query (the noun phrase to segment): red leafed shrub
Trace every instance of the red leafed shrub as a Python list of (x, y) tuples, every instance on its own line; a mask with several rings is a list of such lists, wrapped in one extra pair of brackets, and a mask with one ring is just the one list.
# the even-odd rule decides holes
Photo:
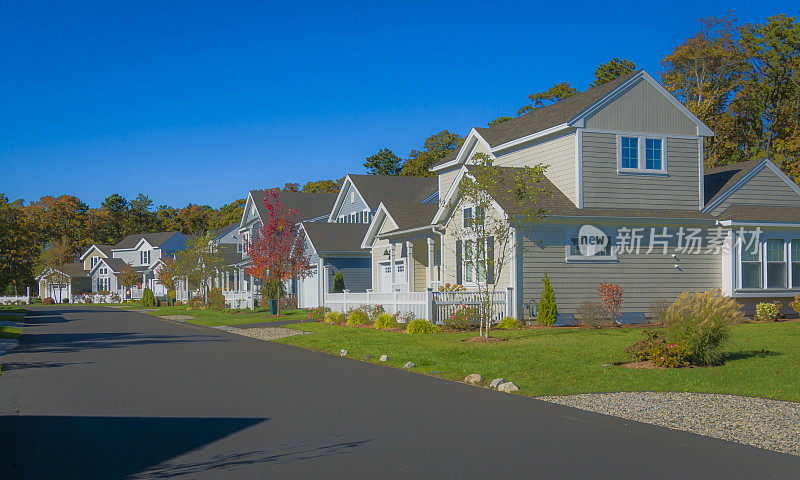
[(54, 299), (50, 297), (47, 297), (42, 300), (42, 304), (45, 305), (51, 305), (55, 304), (55, 303)]
[(615, 322), (620, 323), (620, 317), (622, 314), (623, 290), (619, 285), (608, 283), (601, 283), (598, 293), (601, 300), (601, 304)]

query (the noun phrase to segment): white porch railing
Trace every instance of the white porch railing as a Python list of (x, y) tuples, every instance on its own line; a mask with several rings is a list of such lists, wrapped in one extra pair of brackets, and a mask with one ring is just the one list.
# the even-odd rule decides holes
[[(422, 292), (404, 292), (398, 291), (387, 293), (352, 293), (346, 290), (342, 293), (325, 293), (324, 304), (333, 311), (344, 313), (350, 310), (363, 306), (382, 306), (387, 313), (399, 312), (401, 314), (413, 313), (416, 317), (426, 319), (436, 323), (442, 323), (460, 309), (467, 307), (483, 308), (481, 294), (475, 291), (459, 292), (439, 292), (429, 288)], [(513, 316), (513, 287), (508, 287), (493, 294), (492, 299), (494, 323), (507, 316)]]
[(144, 289), (136, 288), (131, 288), (130, 291), (130, 299), (133, 300), (139, 300), (142, 298), (143, 292)]
[(235, 309), (254, 309), (254, 298), (252, 293), (248, 291), (243, 292), (229, 291), (223, 291), (226, 304)]

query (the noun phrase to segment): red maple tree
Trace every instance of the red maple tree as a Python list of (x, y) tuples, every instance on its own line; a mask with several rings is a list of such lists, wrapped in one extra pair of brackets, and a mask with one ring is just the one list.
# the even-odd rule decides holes
[(623, 295), (623, 288), (617, 284), (605, 283), (601, 283), (598, 293), (601, 299), (601, 304), (607, 311), (615, 323), (620, 324), (621, 322)]
[(311, 267), (305, 252), (305, 243), (299, 233), (298, 222), (302, 221), (303, 215), (295, 209), (287, 209), (279, 199), (279, 192), (275, 189), (266, 191), (264, 202), (267, 215), (262, 226), (254, 234), (252, 238), (245, 248), (252, 264), (244, 268), (251, 276), (264, 282), (275, 281), (283, 282), (296, 278), (303, 277)]

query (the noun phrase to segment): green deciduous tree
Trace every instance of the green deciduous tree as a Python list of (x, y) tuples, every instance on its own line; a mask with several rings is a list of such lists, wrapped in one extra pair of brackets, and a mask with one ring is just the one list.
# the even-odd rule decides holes
[(367, 170), (367, 173), (375, 175), (396, 175), (400, 173), (402, 166), (402, 159), (395, 154), (388, 148), (383, 148), (376, 153), (367, 157), (364, 166)]
[(217, 272), (223, 269), (225, 262), (220, 253), (219, 248), (212, 243), (213, 238), (209, 232), (204, 235), (198, 235), (190, 238), (186, 241), (185, 250), (176, 253), (177, 268), (183, 277), (187, 278), (198, 285), (202, 292), (204, 304), (207, 300), (207, 292), (211, 287)]
[(344, 176), (342, 178), (336, 181), (331, 180), (327, 180), (311, 181), (304, 186), (302, 191), (305, 193), (337, 193), (342, 184), (344, 180)]
[(433, 176), (433, 172), (430, 172), (429, 168), (449, 154), (449, 153), (458, 148), (463, 144), (464, 138), (456, 134), (450, 133), (447, 129), (429, 137), (424, 143), (424, 149), (420, 151), (416, 150), (412, 150), (408, 158), (404, 163), (401, 171), (401, 175), (408, 176)]
[(496, 118), (488, 123), (488, 126), (495, 126), (513, 118), (514, 117), (502, 115)]
[[(461, 247), (456, 249), (455, 258), (461, 257), (466, 282), (474, 284), (477, 289), (481, 305), (479, 311), (480, 335), (488, 337), (492, 322), (496, 319), (496, 306), (493, 300), (498, 288), (506, 289), (496, 281), (524, 246), (516, 233), (519, 228), (528, 228), (541, 219), (547, 212), (536, 203), (539, 196), (551, 194), (539, 184), (544, 178), (545, 166), (539, 164), (518, 169), (506, 169), (496, 166), (490, 157), (478, 152), (470, 159), (474, 165), (458, 184), (458, 200), (448, 207), (454, 209), (464, 207), (469, 208), (470, 215), (463, 213), (463, 221), (452, 221), (448, 227), (448, 234), (453, 236)], [(504, 205), (504, 213), (496, 211), (497, 204)]]
[(627, 75), (637, 69), (635, 63), (629, 60), (617, 58), (616, 57), (611, 60), (598, 66), (594, 74), (594, 80), (590, 85), (592, 88), (598, 86), (613, 80), (619, 77)]
[(556, 102), (560, 101), (579, 92), (567, 82), (563, 82), (555, 85), (549, 89), (543, 92), (534, 93), (527, 95), (530, 103), (521, 107), (518, 111), (518, 115), (522, 115)]

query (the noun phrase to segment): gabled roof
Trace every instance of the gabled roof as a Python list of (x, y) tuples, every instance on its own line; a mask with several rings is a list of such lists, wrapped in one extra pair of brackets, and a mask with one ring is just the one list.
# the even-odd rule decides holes
[[(708, 127), (644, 70), (639, 70), (576, 94), (553, 104), (534, 110), (524, 115), (510, 119), (492, 127), (476, 127), (469, 133), (477, 136), (488, 145), (492, 152), (506, 148), (528, 140), (568, 128), (583, 127), (586, 119), (641, 81), (647, 82), (662, 95), (677, 109), (697, 126), (699, 136), (713, 136), (713, 132)], [(435, 164), (432, 169), (451, 163), (459, 155), (446, 157)], [(458, 153), (466, 151), (472, 144), (466, 140)]]
[(69, 263), (65, 264), (59, 268), (52, 268), (48, 267), (40, 274), (35, 278), (39, 279), (43, 277), (45, 271), (58, 271), (71, 278), (88, 277), (88, 271), (84, 270), (82, 262), (76, 262), (74, 263)]
[(769, 206), (759, 205), (746, 205), (736, 204), (730, 206), (719, 215), (719, 220), (728, 220), (746, 222), (776, 222), (795, 223), (800, 222), (800, 208), (794, 207)]
[(433, 203), (419, 204), (382, 202), (384, 206), (397, 226), (397, 230), (405, 230), (422, 227), (430, 225), (440, 205)]
[[(330, 193), (310, 193), (298, 192), (278, 191), (278, 200), (283, 204), (286, 209), (296, 209), (302, 217), (303, 220), (308, 220), (328, 215), (338, 194)], [(264, 203), (264, 199), (266, 195), (266, 190), (251, 190), (249, 193), (260, 217), (264, 222), (267, 217), (267, 211)], [(248, 212), (245, 210), (244, 215)]]
[(160, 232), (129, 235), (112, 247), (113, 250), (130, 249), (136, 248), (140, 241), (144, 240), (153, 247), (159, 247), (174, 236), (180, 233), (176, 231), (172, 231), (168, 232)]
[(553, 104), (537, 109), (518, 117), (510, 119), (491, 127), (475, 128), (486, 141), (492, 147), (568, 122), (593, 105), (641, 71), (639, 70), (574, 95)]
[(242, 261), (242, 253), (238, 251), (236, 245), (226, 244), (220, 244), (218, 247), (220, 256), (226, 266), (236, 265)]
[(236, 222), (232, 224), (210, 231), (212, 238), (216, 239), (225, 235), (238, 227), (240, 223)]
[(132, 266), (128, 264), (120, 258), (106, 258), (99, 260), (91, 270), (93, 273), (101, 264), (105, 264), (113, 273), (119, 273), (127, 268), (131, 268), (135, 272), (143, 272), (149, 268), (146, 266)]
[(302, 226), (312, 245), (317, 254), (321, 255), (333, 253), (368, 253), (361, 248), (361, 242), (368, 228), (368, 224), (346, 223), (310, 222), (303, 222)]
[(99, 244), (93, 244), (81, 255), (80, 260), (84, 260), (89, 254), (95, 248), (101, 252), (106, 258), (112, 257), (111, 251), (113, 247), (109, 245)]
[(719, 167), (706, 169), (704, 176), (704, 196), (705, 206), (723, 195), (734, 185), (745, 177), (752, 171), (764, 162), (763, 158)]

